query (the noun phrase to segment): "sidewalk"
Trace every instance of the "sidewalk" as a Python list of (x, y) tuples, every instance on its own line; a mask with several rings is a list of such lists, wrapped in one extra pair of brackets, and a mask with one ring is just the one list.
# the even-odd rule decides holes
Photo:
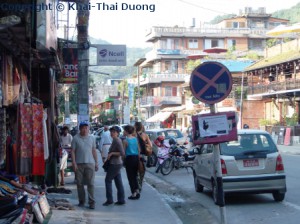
[(290, 146), (282, 145), (277, 145), (278, 149), (281, 153), (288, 154), (296, 155), (300, 155), (300, 145), (294, 145)]
[[(75, 210), (52, 210), (52, 214), (48, 224), (65, 224), (70, 223), (75, 224), (79, 223), (90, 224), (94, 223), (96, 224), (107, 223), (138, 224), (142, 223), (145, 224), (165, 224), (169, 223), (176, 224), (182, 224), (182, 223), (173, 210), (169, 206), (161, 197), (157, 191), (148, 184), (144, 182), (140, 200), (128, 200), (127, 197), (131, 195), (127, 178), (124, 168), (122, 170), (122, 177), (125, 190), (126, 200), (126, 204), (122, 206), (117, 206), (113, 205), (109, 206), (101, 206), (106, 201), (105, 192), (105, 182), (104, 184), (105, 174), (101, 166), (96, 174), (95, 182), (95, 186), (96, 208), (93, 210), (89, 209), (87, 203), (85, 208), (76, 206), (78, 205), (76, 185), (73, 182), (74, 178), (74, 174), (65, 178), (65, 188), (72, 190), (72, 194), (48, 194), (47, 197), (57, 199), (68, 199), (70, 203), (74, 205)], [(116, 189), (113, 183), (114, 199), (116, 202)]]

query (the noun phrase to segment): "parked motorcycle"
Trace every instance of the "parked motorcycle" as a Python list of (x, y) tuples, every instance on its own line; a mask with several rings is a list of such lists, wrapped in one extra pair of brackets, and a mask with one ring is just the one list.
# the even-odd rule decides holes
[(170, 147), (168, 151), (168, 156), (164, 156), (164, 160), (160, 166), (160, 170), (163, 175), (167, 175), (171, 173), (173, 169), (186, 168), (186, 169), (190, 168), (192, 169), (193, 162), (195, 158), (195, 155), (191, 155), (189, 151), (188, 153), (186, 146), (177, 144), (176, 140), (172, 138), (169, 141), (169, 143)]

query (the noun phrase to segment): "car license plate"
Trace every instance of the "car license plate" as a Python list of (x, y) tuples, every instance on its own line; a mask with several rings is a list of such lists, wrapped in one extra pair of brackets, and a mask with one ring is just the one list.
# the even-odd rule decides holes
[(259, 166), (259, 162), (258, 159), (250, 159), (246, 160), (243, 160), (243, 163), (244, 167), (252, 167)]

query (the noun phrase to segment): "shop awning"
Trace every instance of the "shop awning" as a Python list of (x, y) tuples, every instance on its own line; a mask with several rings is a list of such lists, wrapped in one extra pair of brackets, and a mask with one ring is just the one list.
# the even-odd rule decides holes
[(178, 106), (176, 107), (167, 107), (162, 110), (162, 112), (179, 112), (185, 109), (185, 106)]
[(166, 120), (171, 116), (172, 112), (160, 112), (151, 117), (146, 120), (146, 122), (161, 122)]

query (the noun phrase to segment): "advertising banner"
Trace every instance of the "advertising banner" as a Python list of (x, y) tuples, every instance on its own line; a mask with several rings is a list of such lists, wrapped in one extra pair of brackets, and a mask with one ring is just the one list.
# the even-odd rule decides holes
[(126, 45), (96, 45), (97, 49), (97, 65), (106, 66), (126, 66)]
[[(62, 48), (63, 69), (59, 81), (60, 83), (69, 84), (73, 83), (77, 83), (78, 79), (78, 53), (77, 46), (76, 44), (73, 48), (69, 43), (68, 47), (66, 47)], [(76, 45), (76, 49), (75, 47)]]

